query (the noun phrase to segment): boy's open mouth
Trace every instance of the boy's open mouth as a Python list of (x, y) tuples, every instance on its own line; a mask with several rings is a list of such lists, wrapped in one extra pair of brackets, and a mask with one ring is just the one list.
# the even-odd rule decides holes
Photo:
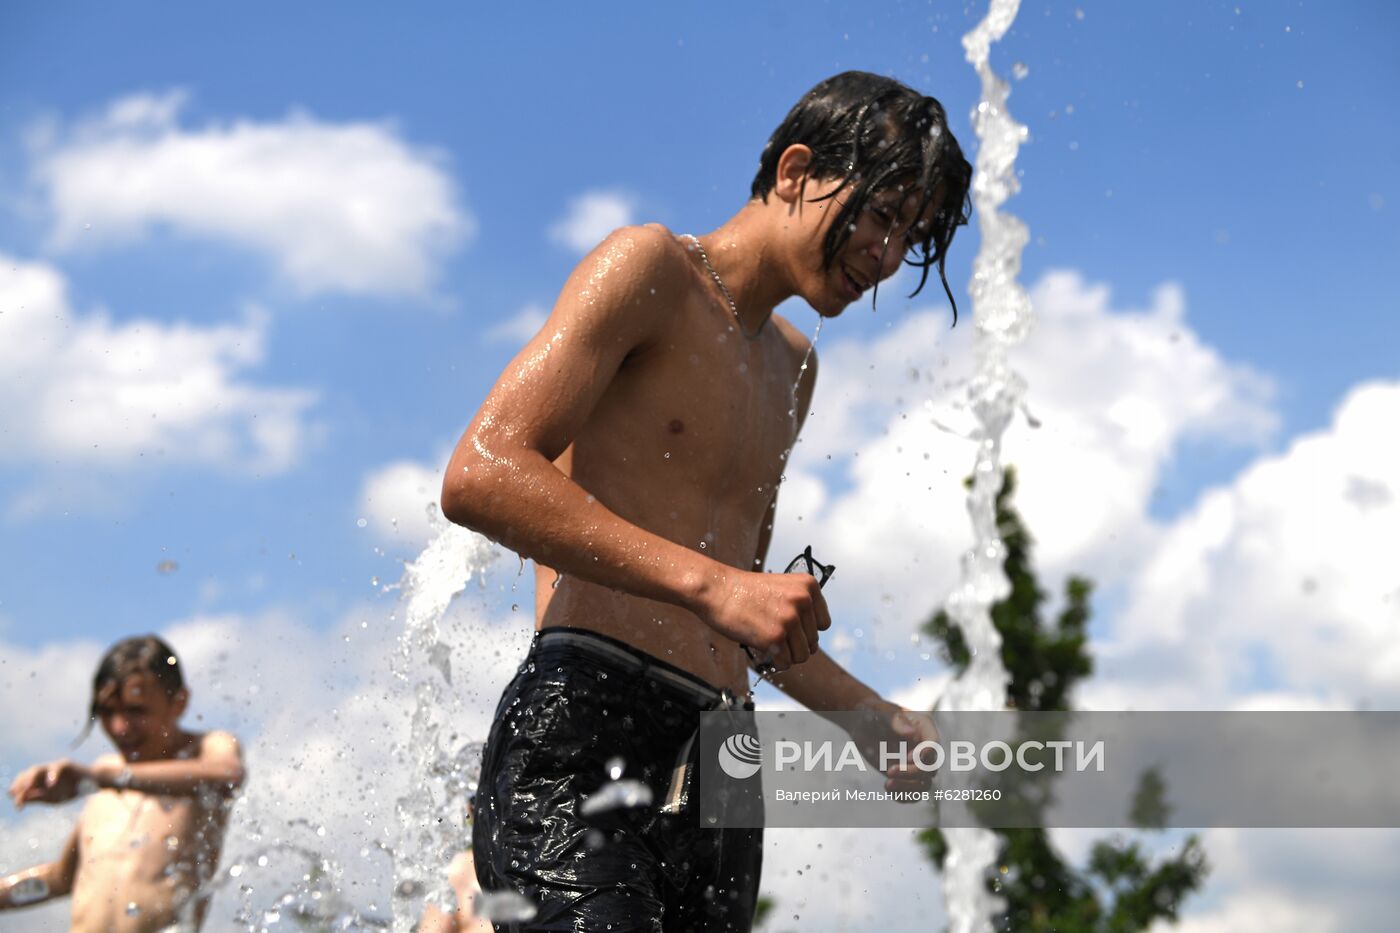
[(858, 299), (869, 286), (850, 272), (849, 268), (842, 266), (842, 272), (843, 280), (853, 299)]

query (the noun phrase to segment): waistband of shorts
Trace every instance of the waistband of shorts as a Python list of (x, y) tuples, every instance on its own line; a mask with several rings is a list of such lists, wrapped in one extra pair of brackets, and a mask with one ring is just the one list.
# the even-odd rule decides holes
[(721, 691), (694, 675), (612, 637), (588, 630), (561, 626), (556, 626), (535, 632), (531, 649), (560, 648), (615, 665), (625, 671), (676, 689), (697, 702), (709, 706), (725, 705), (725, 695), (729, 691)]

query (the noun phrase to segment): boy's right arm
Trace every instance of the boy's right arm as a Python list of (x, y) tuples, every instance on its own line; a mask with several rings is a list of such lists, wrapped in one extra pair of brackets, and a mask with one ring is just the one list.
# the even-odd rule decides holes
[(71, 891), (75, 879), (78, 861), (78, 830), (76, 826), (66, 841), (62, 854), (57, 860), (22, 871), (0, 879), (0, 911), (34, 905), (56, 898), (67, 896)]
[(664, 231), (634, 226), (615, 232), (573, 271), (547, 323), (504, 371), (455, 449), (444, 478), (442, 505), (444, 515), (560, 572), (643, 597), (683, 606), (722, 634), (772, 660), (779, 671), (807, 659), (816, 647), (817, 631), (831, 624), (813, 579), (791, 575), (763, 575), (730, 567), (629, 523), (599, 503), (553, 465), (589, 417), (628, 355), (648, 347), (666, 327), (666, 312), (683, 302), (690, 272), (682, 254)]

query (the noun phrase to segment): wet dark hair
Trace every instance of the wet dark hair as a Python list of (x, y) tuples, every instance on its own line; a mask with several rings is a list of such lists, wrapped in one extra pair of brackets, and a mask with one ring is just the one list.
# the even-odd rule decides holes
[(829, 229), (823, 245), (823, 265), (829, 269), (848, 240), (853, 227), (872, 196), (891, 189), (920, 195), (916, 217), (923, 217), (941, 183), (945, 193), (941, 204), (918, 246), (921, 256), (904, 261), (923, 270), (918, 287), (909, 296), (917, 295), (926, 283), (930, 268), (936, 266), (956, 322), (957, 307), (945, 275), (946, 255), (957, 227), (967, 224), (970, 214), (969, 190), (973, 171), (949, 129), (944, 108), (936, 99), (923, 95), (894, 79), (860, 71), (847, 71), (820, 82), (800, 99), (767, 141), (750, 194), (766, 202), (777, 181), (777, 162), (789, 145), (802, 144), (813, 150), (809, 179), (841, 179), (840, 187), (817, 201), (850, 191)]
[(172, 698), (185, 687), (180, 663), (174, 651), (165, 641), (154, 635), (145, 635), (125, 639), (111, 646), (100, 661), (93, 678), (88, 721), (78, 740), (85, 738), (100, 715), (100, 704), (103, 696), (113, 687), (120, 688), (121, 683), (130, 676), (149, 673), (166, 694)]

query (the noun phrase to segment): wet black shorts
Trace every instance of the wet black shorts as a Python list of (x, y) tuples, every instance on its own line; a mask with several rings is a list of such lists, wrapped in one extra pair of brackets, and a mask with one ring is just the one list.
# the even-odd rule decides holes
[[(516, 890), (539, 910), (530, 921), (496, 922), (497, 931), (706, 931), (749, 931), (756, 903), (762, 852), (762, 830), (700, 828), (694, 801), (685, 801), (676, 766), (686, 764), (701, 711), (727, 706), (731, 699), (690, 674), (613, 639), (576, 629), (554, 628), (536, 634), (530, 652), (501, 699), (485, 750), (472, 834), (478, 880), (485, 892)], [(583, 817), (579, 806), (610, 780), (609, 768), (622, 764), (622, 779), (638, 780), (651, 789), (651, 805), (615, 808)]]

